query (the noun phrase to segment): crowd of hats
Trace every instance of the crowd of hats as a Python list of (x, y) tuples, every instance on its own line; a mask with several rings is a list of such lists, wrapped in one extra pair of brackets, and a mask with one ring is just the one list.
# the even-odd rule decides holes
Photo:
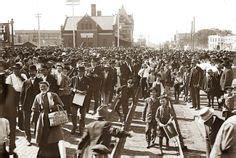
[[(3, 62), (6, 68), (13, 67), (21, 67), (26, 65), (35, 61), (42, 63), (44, 68), (48, 68), (57, 63), (62, 63), (61, 66), (65, 67), (69, 66), (75, 67), (76, 63), (79, 63), (86, 66), (86, 64), (91, 62), (93, 60), (97, 62), (102, 63), (105, 65), (116, 64), (118, 60), (126, 61), (130, 63), (134, 63), (139, 62), (141, 63), (145, 60), (152, 58), (152, 60), (159, 59), (163, 59), (163, 64), (168, 64), (170, 63), (175, 64), (179, 64), (187, 66), (197, 62), (200, 60), (208, 60), (217, 64), (224, 66), (231, 65), (234, 52), (224, 51), (203, 51), (205, 50), (197, 51), (168, 50), (159, 50), (151, 48), (117, 48), (113, 47), (105, 48), (81, 48), (77, 49), (65, 48), (53, 48), (50, 47), (46, 48), (37, 49), (29, 48), (18, 48), (13, 51), (10, 47), (0, 51), (0, 61)], [(20, 61), (20, 66), (15, 64), (17, 63), (19, 64)]]

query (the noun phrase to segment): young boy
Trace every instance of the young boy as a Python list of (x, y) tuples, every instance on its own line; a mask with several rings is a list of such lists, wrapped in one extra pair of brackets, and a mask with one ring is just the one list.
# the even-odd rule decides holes
[(169, 105), (168, 98), (165, 96), (161, 96), (160, 99), (160, 106), (157, 110), (156, 117), (157, 123), (159, 126), (159, 133), (158, 133), (160, 149), (161, 155), (163, 154), (162, 148), (163, 142), (163, 137), (167, 138), (166, 139), (166, 148), (169, 148), (169, 140), (163, 128), (163, 126), (167, 125), (169, 123), (173, 120), (173, 112)]

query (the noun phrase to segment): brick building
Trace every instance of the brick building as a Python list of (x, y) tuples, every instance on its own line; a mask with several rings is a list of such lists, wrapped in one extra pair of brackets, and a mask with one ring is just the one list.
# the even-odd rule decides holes
[(133, 41), (133, 19), (132, 15), (128, 15), (125, 10), (123, 6), (119, 11), (119, 16), (116, 15), (112, 16), (102, 16), (102, 11), (96, 11), (96, 5), (92, 3), (91, 8), (91, 15), (86, 14), (83, 16), (67, 17), (64, 24), (61, 29), (62, 40), (65, 47), (73, 47), (73, 28), (75, 32), (75, 41), (76, 47), (102, 47), (117, 46), (117, 34), (118, 36), (117, 30), (118, 16), (119, 20), (120, 31), (119, 35), (120, 46), (131, 46)]

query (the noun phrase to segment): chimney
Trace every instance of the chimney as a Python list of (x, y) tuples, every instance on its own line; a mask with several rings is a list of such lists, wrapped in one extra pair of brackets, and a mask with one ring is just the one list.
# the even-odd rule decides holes
[(97, 16), (102, 16), (102, 12), (101, 11), (97, 11)]
[(91, 4), (91, 16), (96, 16), (96, 4)]

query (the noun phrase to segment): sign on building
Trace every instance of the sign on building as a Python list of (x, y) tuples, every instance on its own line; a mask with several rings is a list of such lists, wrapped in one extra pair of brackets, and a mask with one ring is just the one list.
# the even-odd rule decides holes
[(80, 33), (82, 39), (83, 38), (93, 38), (93, 33)]

